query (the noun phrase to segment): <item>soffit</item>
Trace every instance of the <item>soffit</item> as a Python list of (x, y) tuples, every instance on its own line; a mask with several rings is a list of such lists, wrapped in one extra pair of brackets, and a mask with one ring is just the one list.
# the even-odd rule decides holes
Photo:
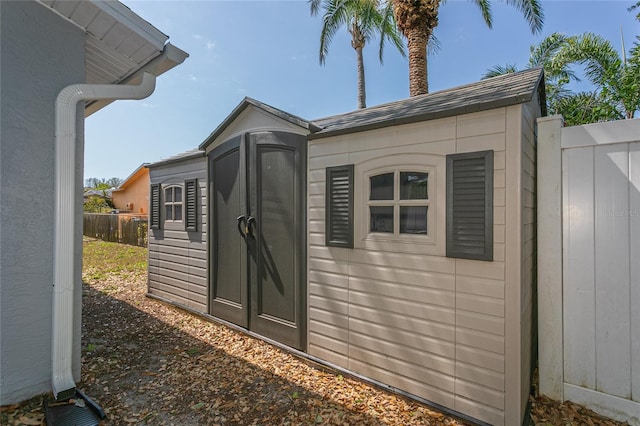
[(85, 46), (85, 61), (86, 83), (93, 84), (111, 84), (120, 82), (157, 56), (161, 54), (168, 37), (121, 3), (117, 1), (85, 0), (38, 0), (44, 5), (85, 31), (87, 35)]

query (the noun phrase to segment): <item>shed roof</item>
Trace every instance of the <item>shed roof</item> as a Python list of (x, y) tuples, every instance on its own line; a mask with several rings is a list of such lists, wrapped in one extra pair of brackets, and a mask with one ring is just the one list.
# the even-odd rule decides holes
[(227, 127), (249, 106), (253, 106), (263, 110), (277, 117), (313, 132), (321, 129), (312, 122), (308, 121), (299, 117), (249, 97), (245, 97), (240, 103), (207, 138), (205, 141), (200, 144), (199, 148), (204, 149), (218, 137), (222, 134)]
[(474, 83), (346, 113), (310, 121), (301, 118), (254, 99), (246, 97), (207, 138), (199, 147), (150, 164), (150, 168), (204, 155), (204, 150), (249, 106), (257, 107), (273, 115), (309, 130), (308, 139), (315, 139), (434, 119), (475, 112), (529, 102), (538, 94), (542, 115), (546, 115), (544, 84), (544, 73), (540, 67), (491, 78)]
[(441, 91), (413, 97), (406, 99), (312, 121), (322, 130), (310, 134), (308, 138), (313, 139), (398, 125), (440, 118), (529, 102), (541, 89), (541, 109), (546, 116), (543, 79), (544, 75), (541, 67), (518, 72), (512, 73)]
[(146, 166), (149, 169), (164, 165), (186, 160), (197, 158), (205, 156), (205, 152), (199, 148), (195, 148), (190, 150), (162, 159), (156, 162), (151, 163), (147, 163)]

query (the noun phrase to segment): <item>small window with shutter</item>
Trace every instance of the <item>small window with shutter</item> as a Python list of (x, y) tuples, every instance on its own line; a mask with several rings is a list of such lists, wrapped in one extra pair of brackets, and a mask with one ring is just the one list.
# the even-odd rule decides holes
[(197, 179), (190, 179), (184, 181), (185, 195), (184, 205), (185, 213), (185, 230), (194, 232), (197, 231)]
[(150, 190), (150, 200), (149, 223), (150, 229), (160, 229), (160, 184), (152, 184)]
[(326, 202), (325, 206), (326, 212), (325, 230), (326, 238), (326, 245), (338, 247), (353, 248), (353, 185), (354, 165), (346, 165), (326, 168)]
[(471, 259), (489, 261), (493, 261), (493, 151), (472, 152), (474, 153), (453, 154), (447, 156), (447, 196), (446, 253), (447, 257)]

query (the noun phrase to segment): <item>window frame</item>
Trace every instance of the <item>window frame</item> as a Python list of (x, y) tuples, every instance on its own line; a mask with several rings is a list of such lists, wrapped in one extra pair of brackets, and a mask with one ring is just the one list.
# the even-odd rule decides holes
[[(354, 248), (374, 252), (386, 252), (391, 256), (407, 254), (413, 254), (445, 257), (446, 193), (443, 186), (446, 181), (446, 166), (445, 155), (435, 153), (406, 151), (398, 153), (395, 147), (391, 153), (379, 150), (363, 152), (359, 156), (354, 168)], [(432, 202), (430, 212), (434, 224), (429, 224), (430, 236), (405, 234), (406, 238), (398, 238), (381, 236), (369, 234), (368, 212), (366, 204), (368, 200), (368, 176), (386, 170), (394, 169), (398, 167), (415, 171), (425, 171), (430, 173), (429, 180), (429, 196)]]
[[(434, 215), (432, 208), (432, 196), (436, 190), (432, 177), (435, 175), (433, 167), (421, 165), (393, 165), (369, 170), (363, 174), (365, 208), (367, 239), (421, 243), (431, 243), (434, 239), (432, 234), (436, 227)], [(400, 199), (400, 172), (419, 173), (425, 173), (428, 175), (427, 188), (427, 199), (412, 199), (404, 200)], [(400, 207), (413, 207), (427, 206), (427, 234), (404, 233), (400, 233)], [(371, 206), (389, 207), (393, 206), (393, 232), (375, 232), (371, 231), (371, 219), (370, 208)], [(389, 200), (370, 200), (371, 186), (371, 178), (377, 176), (382, 175), (388, 173), (393, 173), (393, 199)]]
[[(163, 218), (163, 222), (176, 223), (183, 223), (184, 219), (184, 206), (185, 202), (184, 197), (184, 189), (183, 185), (177, 184), (172, 184), (163, 187), (162, 192), (163, 200), (162, 198)], [(181, 201), (175, 201), (175, 190), (180, 188), (181, 196)], [(180, 205), (181, 219), (174, 219), (175, 215), (176, 207)], [(172, 210), (172, 217), (168, 219), (167, 210), (167, 206), (171, 206)], [(168, 189), (172, 191), (171, 201), (168, 201), (167, 193)]]

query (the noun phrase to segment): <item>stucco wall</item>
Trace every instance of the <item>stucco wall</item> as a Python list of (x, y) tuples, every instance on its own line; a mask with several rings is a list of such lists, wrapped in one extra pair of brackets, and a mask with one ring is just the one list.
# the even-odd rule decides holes
[[(149, 172), (147, 168), (142, 168), (136, 175), (125, 189), (112, 192), (112, 199), (114, 206), (122, 212), (128, 212), (138, 214), (148, 214), (150, 181), (149, 178)], [(133, 208), (127, 211), (126, 206), (129, 203), (133, 203)]]
[[(0, 404), (9, 404), (50, 390), (51, 372), (51, 326), (53, 267), (54, 181), (54, 105), (57, 94), (67, 85), (84, 81), (84, 32), (65, 21), (40, 4), (30, 1), (0, 1), (0, 37), (2, 41), (0, 79), (1, 100), (0, 195)], [(77, 291), (75, 319), (74, 374), (79, 380), (80, 360), (81, 290)], [(76, 159), (78, 196), (75, 208), (81, 212), (83, 149), (80, 141)], [(81, 221), (77, 221), (75, 233), (78, 237), (74, 282), (79, 290), (81, 286)], [(79, 107), (78, 134), (83, 135), (83, 112)]]

